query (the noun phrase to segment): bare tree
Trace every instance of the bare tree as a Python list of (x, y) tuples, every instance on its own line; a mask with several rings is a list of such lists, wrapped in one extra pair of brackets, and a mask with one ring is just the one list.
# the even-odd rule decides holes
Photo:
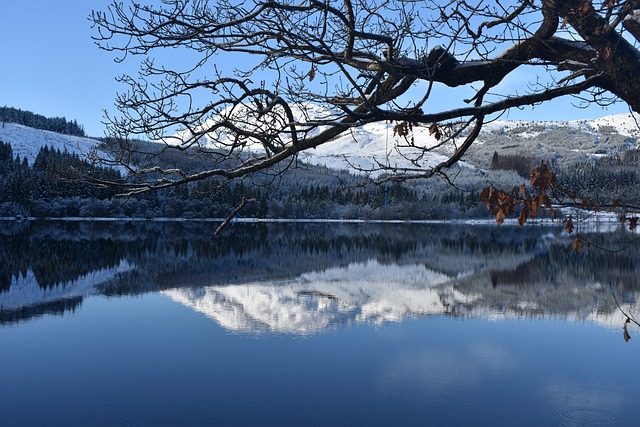
[[(209, 158), (210, 167), (204, 172), (186, 173), (182, 170), (130, 169), (136, 176), (147, 176), (146, 181), (130, 181), (129, 193), (167, 187), (212, 176), (235, 178), (291, 161), (302, 151), (315, 148), (351, 130), (372, 122), (393, 121), (397, 148), (413, 160), (414, 168), (390, 168), (381, 161), (378, 170), (390, 169), (387, 179), (403, 180), (441, 174), (461, 158), (480, 133), (483, 123), (510, 109), (537, 104), (572, 95), (581, 105), (623, 102), (634, 112), (640, 112), (640, 22), (639, 18), (640, 1), (532, 0), (508, 1), (299, 0), (162, 0), (159, 6), (153, 2), (115, 2), (105, 10), (92, 12), (91, 20), (96, 30), (95, 40), (102, 49), (118, 53), (118, 62), (136, 54), (142, 57), (140, 75), (120, 77), (129, 89), (117, 97), (119, 115), (108, 117), (108, 132), (123, 141), (121, 162), (129, 164), (127, 137), (138, 136), (165, 141), (168, 146)], [(474, 92), (455, 108), (441, 108), (431, 95), (438, 86), (446, 88), (466, 87)], [(434, 167), (424, 167), (420, 160), (425, 151), (448, 148), (449, 158)], [(416, 126), (428, 126), (434, 138), (419, 142), (410, 136)], [(165, 50), (181, 49), (180, 63), (161, 63)], [(504, 79), (516, 75), (528, 82), (510, 93)]]

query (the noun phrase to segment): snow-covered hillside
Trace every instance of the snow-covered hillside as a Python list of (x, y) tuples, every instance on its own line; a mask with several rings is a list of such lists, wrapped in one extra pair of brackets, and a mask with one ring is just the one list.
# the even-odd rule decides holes
[[(394, 135), (393, 123), (381, 122), (368, 124), (341, 135), (337, 138), (315, 149), (309, 150), (300, 154), (300, 159), (308, 163), (338, 169), (350, 169), (354, 167), (366, 170), (377, 169), (379, 165), (403, 168), (415, 168), (417, 165), (408, 160), (421, 157), (418, 164), (423, 168), (432, 167), (447, 159), (443, 154), (436, 152), (423, 153), (416, 149), (402, 148), (400, 152), (396, 147), (400, 145), (406, 145), (405, 141), (398, 136)], [(436, 139), (430, 135), (426, 127), (416, 127), (414, 131), (414, 139), (429, 148), (437, 144)], [(464, 162), (460, 164), (469, 166)]]
[(464, 159), (480, 168), (489, 168), (493, 154), (503, 155), (519, 155), (541, 160), (561, 162), (566, 165), (576, 162), (586, 161), (607, 155), (616, 155), (627, 150), (639, 148), (640, 126), (636, 125), (636, 120), (640, 120), (637, 114), (635, 118), (630, 114), (617, 114), (593, 120), (561, 121), (497, 121), (486, 124), (477, 141), (466, 154)]
[(42, 147), (47, 146), (57, 150), (78, 154), (81, 158), (86, 159), (95, 151), (99, 141), (94, 139), (60, 134), (53, 132), (29, 127), (12, 123), (5, 123), (0, 126), (0, 140), (11, 145), (14, 155), (21, 158), (26, 158), (30, 164), (34, 161), (39, 151)]
[[(609, 115), (595, 120), (584, 120), (559, 122), (549, 121), (495, 121), (487, 123), (472, 150), (459, 163), (463, 166), (476, 166), (482, 169), (489, 167), (490, 159), (494, 151), (506, 154), (518, 154), (550, 160), (567, 157), (571, 160), (582, 160), (590, 155), (612, 154), (637, 147), (637, 140), (640, 136), (640, 120), (630, 114)], [(380, 165), (404, 168), (427, 168), (443, 161), (453, 148), (438, 148), (432, 152), (424, 153), (407, 147), (406, 141), (394, 133), (395, 123), (381, 122), (368, 124), (346, 132), (335, 139), (316, 148), (300, 153), (299, 158), (305, 162), (337, 169), (379, 169)], [(233, 136), (219, 129), (208, 134), (204, 143), (210, 147), (230, 146), (234, 143)], [(433, 147), (439, 142), (429, 133), (428, 126), (415, 126), (412, 135), (418, 146)], [(310, 115), (327, 119), (332, 113), (315, 106), (308, 106)], [(178, 144), (188, 139), (191, 134), (183, 130), (167, 140), (170, 144)], [(244, 112), (240, 110), (234, 114), (246, 124), (255, 121)], [(258, 142), (249, 145), (248, 150), (263, 152), (262, 146)], [(294, 111), (298, 123), (305, 123), (307, 115)], [(254, 126), (253, 132), (259, 133), (264, 131), (259, 124)], [(205, 125), (211, 126), (217, 122), (211, 118)], [(321, 129), (315, 129), (310, 135), (318, 133)], [(281, 123), (284, 130), (288, 124)]]
[[(380, 165), (404, 168), (415, 168), (416, 164), (411, 159), (419, 159), (420, 166), (426, 168), (437, 164), (446, 159), (440, 152), (425, 153), (420, 150), (402, 147), (402, 155), (396, 148), (400, 145), (407, 145), (406, 141), (393, 134), (396, 123), (380, 122), (357, 127), (314, 149), (307, 150), (299, 154), (299, 159), (309, 164), (324, 166), (335, 169), (359, 169), (368, 170), (379, 169)], [(219, 119), (209, 119), (200, 127), (196, 127), (196, 131), (201, 132), (203, 127), (216, 129), (206, 135), (204, 144), (211, 148), (230, 147), (236, 144), (234, 136), (223, 128), (215, 128), (223, 120), (229, 120), (241, 123), (245, 129), (257, 134), (269, 132), (268, 127), (274, 124), (284, 130), (282, 144), (289, 144), (290, 140), (285, 137), (288, 123), (284, 123), (281, 117), (274, 115), (268, 117), (262, 116), (258, 119), (255, 114), (239, 107), (232, 112), (224, 111)], [(292, 111), (295, 120), (299, 125), (299, 131), (304, 129), (304, 124), (314, 121), (318, 123), (331, 120), (339, 114), (317, 105), (307, 105), (304, 109), (298, 108)], [(415, 141), (419, 146), (430, 147), (436, 145), (438, 141), (430, 135), (427, 127), (416, 127), (414, 134)], [(179, 145), (193, 137), (192, 133), (186, 130), (178, 132), (163, 141), (169, 144)], [(263, 145), (256, 140), (248, 143), (244, 151), (264, 153)], [(307, 137), (311, 137), (320, 133), (326, 127), (309, 125)]]
[[(629, 114), (607, 116), (593, 120), (582, 120), (566, 122), (540, 121), (497, 121), (486, 123), (477, 142), (459, 164), (471, 167), (488, 168), (494, 150), (500, 154), (520, 154), (545, 159), (582, 159), (586, 157), (617, 153), (637, 147), (640, 136), (640, 119)], [(406, 140), (394, 134), (394, 123), (381, 122), (368, 124), (346, 132), (334, 140), (300, 154), (299, 159), (310, 164), (325, 166), (336, 169), (376, 169), (381, 165), (413, 168), (417, 166), (427, 168), (443, 161), (450, 152), (439, 149), (422, 155), (417, 163), (410, 162), (419, 155), (418, 150), (406, 148)], [(86, 159), (95, 150), (99, 142), (95, 139), (64, 135), (5, 122), (0, 128), (0, 140), (11, 144), (15, 154), (32, 163), (41, 147), (47, 146), (77, 154)], [(437, 142), (426, 126), (418, 126), (413, 128), (413, 137), (418, 145), (428, 147), (434, 146)], [(205, 144), (214, 147), (232, 143), (232, 136), (224, 131), (217, 131), (207, 135)], [(188, 138), (188, 132), (182, 131), (165, 140), (171, 144), (178, 144)], [(326, 119), (331, 112), (324, 112), (315, 106), (310, 108), (310, 112)], [(262, 152), (262, 146), (256, 142), (249, 149)], [(300, 122), (304, 122), (303, 113), (298, 113)], [(105, 153), (98, 153), (98, 157), (105, 158)], [(206, 125), (211, 125), (215, 121), (209, 120)], [(318, 133), (318, 128), (310, 133)]]

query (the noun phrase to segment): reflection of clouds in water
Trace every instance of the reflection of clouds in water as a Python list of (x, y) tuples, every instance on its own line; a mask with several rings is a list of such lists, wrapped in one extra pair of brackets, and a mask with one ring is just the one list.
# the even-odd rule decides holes
[(458, 391), (476, 387), (485, 377), (500, 377), (517, 368), (516, 358), (503, 348), (491, 343), (475, 343), (465, 352), (457, 352), (435, 348), (431, 348), (416, 352), (402, 354), (391, 363), (378, 379), (378, 389), (385, 397), (424, 401), (457, 399)]
[(538, 391), (541, 400), (554, 408), (556, 412), (573, 421), (591, 423), (611, 421), (620, 410), (620, 408), (629, 407), (629, 397), (621, 393), (621, 388), (612, 383), (579, 381), (571, 378), (555, 378), (540, 385)]

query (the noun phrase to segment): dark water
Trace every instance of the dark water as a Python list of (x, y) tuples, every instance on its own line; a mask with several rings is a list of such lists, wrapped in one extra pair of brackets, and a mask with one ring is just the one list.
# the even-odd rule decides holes
[[(570, 240), (556, 228), (386, 224), (233, 224), (221, 238), (214, 238), (214, 223), (4, 223), (0, 230), (0, 425), (533, 425), (637, 425), (640, 414), (640, 328), (629, 324), (630, 341), (623, 339), (624, 313), (640, 315), (636, 301), (640, 287), (638, 244), (616, 254), (593, 248), (573, 253)], [(635, 236), (622, 231), (587, 234), (593, 242), (613, 248)]]

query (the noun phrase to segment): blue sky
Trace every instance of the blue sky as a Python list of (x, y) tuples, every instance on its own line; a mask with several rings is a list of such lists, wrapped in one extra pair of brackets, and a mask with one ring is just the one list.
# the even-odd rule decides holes
[(64, 116), (68, 119), (75, 119), (84, 126), (87, 133), (93, 136), (102, 136), (103, 130), (101, 123), (104, 108), (113, 109), (115, 94), (119, 86), (113, 78), (125, 70), (113, 62), (112, 57), (96, 47), (91, 39), (93, 31), (87, 18), (93, 7), (106, 2), (73, 0), (47, 1), (5, 1), (0, 8), (0, 104), (28, 110), (47, 116)]
[[(0, 12), (0, 104), (28, 110), (47, 116), (64, 116), (68, 119), (77, 119), (91, 136), (102, 136), (104, 127), (101, 123), (104, 109), (113, 112), (116, 93), (127, 89), (115, 81), (116, 76), (126, 73), (135, 74), (137, 69), (133, 63), (118, 64), (113, 62), (114, 54), (98, 50), (91, 38), (94, 33), (87, 18), (93, 8), (105, 8), (108, 1), (60, 0), (3, 1)], [(534, 109), (512, 112), (508, 118), (532, 120), (570, 120), (597, 117), (629, 111), (623, 104), (604, 110), (598, 107), (582, 110), (571, 107), (571, 100), (567, 99)], [(443, 90), (434, 104), (451, 100), (451, 94)]]

